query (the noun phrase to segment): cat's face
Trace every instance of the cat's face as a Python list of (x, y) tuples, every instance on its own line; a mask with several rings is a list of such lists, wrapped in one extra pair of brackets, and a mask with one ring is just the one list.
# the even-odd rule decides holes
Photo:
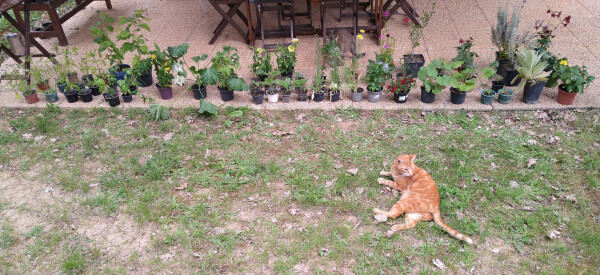
[(401, 155), (396, 158), (394, 162), (395, 170), (400, 173), (401, 173), (402, 176), (413, 176), (414, 165), (413, 160), (415, 159), (416, 155)]

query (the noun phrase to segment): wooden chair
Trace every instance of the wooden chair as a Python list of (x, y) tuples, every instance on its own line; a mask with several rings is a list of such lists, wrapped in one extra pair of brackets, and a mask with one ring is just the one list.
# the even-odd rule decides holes
[[(246, 43), (250, 43), (250, 39), (252, 27), (251, 25), (248, 25), (248, 18), (239, 10), (242, 4), (246, 2), (245, 0), (207, 0), (220, 15), (221, 15), (222, 19), (215, 30), (213, 32), (213, 36), (209, 43), (209, 44), (213, 45), (220, 36), (227, 25), (231, 25), (242, 37)], [(234, 19), (235, 14), (241, 19), (248, 29), (247, 33)], [(228, 7), (227, 13), (220, 5), (224, 5)]]
[[(30, 11), (46, 11), (52, 24), (51, 26), (41, 31), (32, 31), (30, 36), (37, 37), (57, 37), (59, 41), (59, 45), (64, 46), (68, 45), (67, 39), (61, 24), (65, 22), (94, 1), (104, 1), (106, 4), (108, 9), (112, 9), (111, 0), (75, 0), (76, 6), (71, 10), (62, 16), (58, 17), (57, 8), (69, 0), (51, 0), (43, 3), (30, 3)], [(23, 4), (14, 7), (14, 11), (16, 19), (22, 27), (24, 25), (22, 17), (20, 13), (24, 8)]]
[(420, 22), (417, 19), (419, 16), (414, 9), (408, 2), (408, 0), (387, 0), (383, 7), (383, 11), (386, 11), (389, 7), (394, 1), (396, 2), (394, 6), (389, 10), (390, 17), (396, 13), (399, 8), (401, 8), (409, 19), (417, 25), (420, 26)]
[[(321, 24), (323, 39), (326, 43), (327, 39), (328, 30), (343, 29), (351, 29), (355, 38), (357, 36), (358, 22), (358, 0), (349, 0), (351, 1), (343, 0), (321, 0)], [(352, 8), (352, 27), (327, 28), (327, 9), (331, 9), (329, 8), (334, 9), (336, 8), (341, 10), (347, 8)]]
[[(257, 10), (258, 20), (262, 43), (262, 47), (265, 49), (271, 49), (281, 45), (289, 45), (292, 43), (270, 44), (265, 43), (266, 36), (275, 37), (280, 37), (289, 35), (292, 40), (295, 36), (295, 16), (296, 14), (294, 8), (293, 0), (255, 0)], [(265, 29), (264, 12), (273, 12), (273, 11), (277, 12), (277, 28)], [(285, 11), (290, 18), (289, 27), (289, 34), (287, 29), (282, 26), (281, 19), (285, 17)]]

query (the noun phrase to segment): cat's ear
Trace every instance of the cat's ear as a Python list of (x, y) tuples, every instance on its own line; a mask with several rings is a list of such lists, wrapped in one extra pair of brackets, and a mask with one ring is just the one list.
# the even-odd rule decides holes
[(416, 157), (416, 155), (409, 155), (410, 160), (413, 161), (414, 161), (414, 160)]

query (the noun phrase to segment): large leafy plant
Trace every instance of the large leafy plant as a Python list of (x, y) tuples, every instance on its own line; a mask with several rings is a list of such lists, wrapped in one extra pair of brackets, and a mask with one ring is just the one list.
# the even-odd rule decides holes
[[(451, 86), (459, 91), (463, 93), (471, 91), (475, 88), (478, 77), (478, 73), (477, 68), (470, 68), (472, 69), (467, 69), (457, 72), (452, 75), (451, 82)], [(491, 79), (495, 74), (497, 71), (489, 67), (485, 67), (481, 69), (481, 77), (488, 79)]]
[(277, 58), (278, 70), (284, 75), (288, 75), (293, 73), (297, 59), (296, 58), (296, 51), (298, 44), (298, 39), (293, 39), (292, 44), (286, 47), (284, 46), (279, 46), (277, 52), (276, 51)]
[(248, 85), (247, 85), (243, 79), (239, 78), (236, 72), (240, 67), (239, 56), (236, 48), (229, 46), (223, 46), (222, 50), (217, 52), (215, 56), (211, 59), (212, 63), (211, 67), (218, 72), (218, 79), (217, 84), (219, 88), (223, 89), (227, 89), (233, 91), (243, 91), (249, 89)]
[(595, 79), (595, 77), (590, 75), (589, 74), (585, 66), (569, 66), (566, 60), (561, 61), (560, 67), (553, 73), (557, 75), (560, 80), (561, 84), (559, 86), (563, 91), (571, 93), (582, 93)]
[(516, 82), (518, 79), (522, 79), (517, 87), (517, 90), (523, 89), (527, 83), (533, 84), (538, 81), (546, 81), (552, 72), (545, 71), (547, 64), (545, 61), (542, 61), (543, 55), (532, 50), (523, 50), (518, 57), (518, 65), (516, 65), (516, 69), (519, 74), (510, 82), (512, 83)]
[(201, 60), (204, 61), (208, 58), (208, 55), (204, 54), (200, 56), (193, 56), (192, 59), (196, 64), (192, 66), (187, 66), (187, 62), (184, 61), (190, 72), (194, 78), (194, 83), (201, 87), (209, 85), (214, 85), (217, 83), (219, 76), (219, 72), (215, 68), (211, 67), (205, 67), (201, 68), (199, 64)]
[(378, 91), (382, 90), (383, 86), (391, 74), (392, 69), (389, 64), (384, 61), (377, 55), (375, 61), (369, 59), (369, 63), (367, 67), (366, 75), (365, 79), (367, 84), (367, 89), (370, 91)]
[(155, 50), (151, 52), (151, 61), (154, 66), (156, 72), (158, 85), (160, 87), (170, 87), (174, 82), (181, 87), (185, 82), (186, 72), (179, 60), (186, 54), (190, 44), (184, 43), (178, 46), (170, 46), (165, 50), (161, 50), (158, 45), (155, 44)]
[(423, 86), (427, 92), (431, 92), (435, 94), (439, 94), (445, 88), (451, 85), (452, 77), (447, 73), (458, 68), (462, 65), (461, 61), (448, 62), (442, 58), (433, 60), (426, 66), (421, 67), (418, 73), (418, 78), (423, 82)]
[(253, 62), (250, 67), (253, 73), (258, 77), (264, 77), (272, 70), (271, 55), (269, 52), (259, 47), (257, 48), (252, 48), (253, 52)]

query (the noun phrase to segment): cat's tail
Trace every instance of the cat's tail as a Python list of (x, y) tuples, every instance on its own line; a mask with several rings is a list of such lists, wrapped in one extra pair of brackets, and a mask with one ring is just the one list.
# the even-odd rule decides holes
[(445, 223), (443, 221), (441, 218), (441, 215), (439, 211), (437, 213), (433, 213), (433, 218), (435, 223), (441, 227), (446, 231), (453, 237), (457, 239), (462, 240), (471, 245), (473, 245), (473, 243), (472, 239), (462, 234)]

